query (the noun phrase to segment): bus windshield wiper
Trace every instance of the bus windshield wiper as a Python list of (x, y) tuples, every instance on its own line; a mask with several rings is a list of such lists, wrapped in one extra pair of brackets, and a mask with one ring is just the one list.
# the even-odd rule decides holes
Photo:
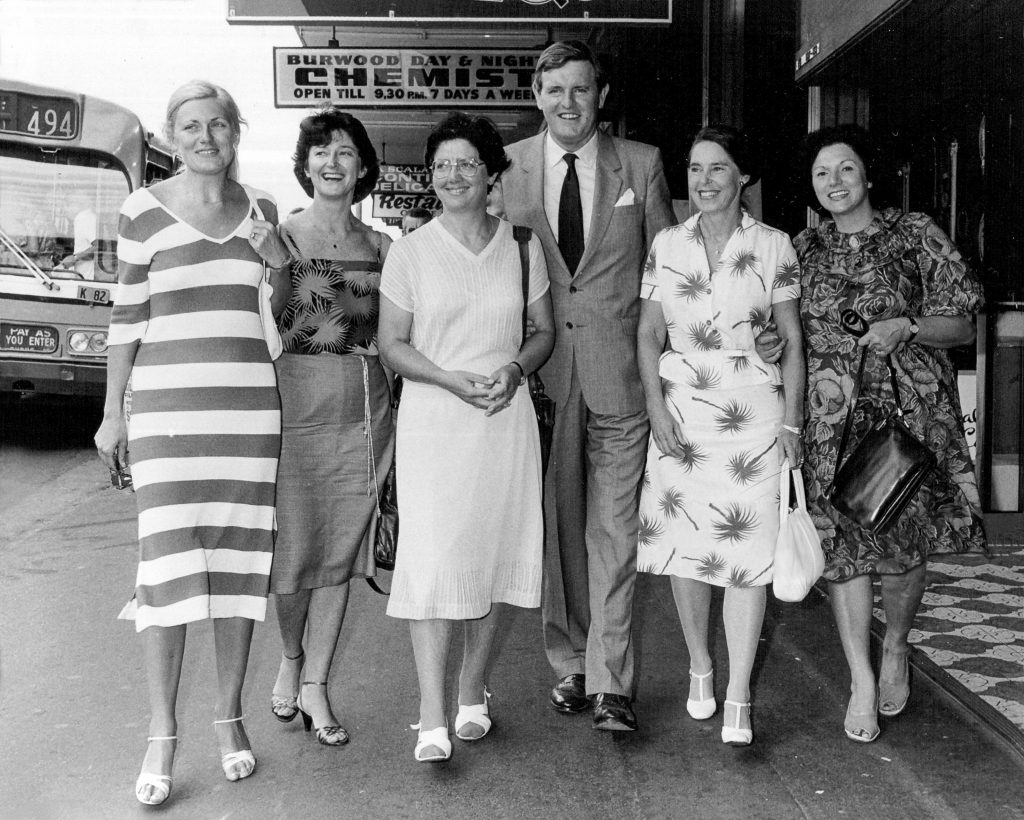
[(21, 264), (43, 283), (46, 288), (50, 290), (60, 290), (60, 286), (31, 259), (24, 252), (12, 238), (0, 226), (0, 246), (6, 247), (18, 260)]

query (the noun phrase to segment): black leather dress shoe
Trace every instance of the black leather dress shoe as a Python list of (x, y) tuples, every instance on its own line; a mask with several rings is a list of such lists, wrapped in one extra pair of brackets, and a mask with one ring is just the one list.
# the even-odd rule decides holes
[(587, 710), (592, 703), (586, 693), (584, 674), (570, 674), (561, 679), (551, 692), (550, 700), (554, 709), (563, 713), (579, 713)]
[(637, 721), (629, 700), (626, 696), (612, 693), (599, 693), (594, 697), (593, 718), (593, 729), (619, 731), (635, 731), (637, 727)]

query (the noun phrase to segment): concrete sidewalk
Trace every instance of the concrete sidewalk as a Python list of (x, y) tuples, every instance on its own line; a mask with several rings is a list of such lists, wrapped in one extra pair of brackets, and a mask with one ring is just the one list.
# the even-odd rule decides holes
[[(1024, 818), (1024, 769), (1002, 740), (949, 704), (938, 690), (916, 682), (907, 712), (882, 724), (882, 737), (873, 744), (851, 743), (841, 729), (850, 684), (826, 600), (816, 594), (800, 604), (770, 603), (755, 673), (754, 746), (737, 751), (720, 742), (721, 712), (707, 722), (694, 722), (685, 713), (688, 661), (666, 579), (641, 576), (636, 617), (640, 659), (637, 734), (594, 732), (587, 717), (558, 715), (546, 703), (553, 680), (541, 647), (539, 613), (517, 609), (509, 618), (491, 680), (495, 730), (479, 744), (456, 743), (452, 761), (429, 766), (413, 761), (417, 689), (407, 627), (384, 614), (384, 599), (356, 582), (335, 664), (330, 696), (353, 741), (339, 750), (320, 747), (296, 722), (280, 725), (268, 709), (281, 649), (272, 615), (255, 632), (245, 693), (248, 732), (259, 762), (253, 778), (229, 784), (222, 775), (212, 726), (214, 687), (212, 631), (205, 622), (190, 629), (180, 696), (179, 748), (170, 803), (156, 811), (137, 805), (132, 788), (146, 743), (147, 699), (140, 647), (131, 625), (114, 618), (132, 591), (135, 568), (135, 511), (132, 496), (113, 491), (92, 462), (69, 469), (48, 487), (5, 510), (0, 529), (0, 818), (165, 818), (549, 818), (591, 820), (634, 818)], [(713, 637), (719, 699), (725, 692), (726, 642), (719, 626)], [(719, 595), (713, 615), (720, 625)]]

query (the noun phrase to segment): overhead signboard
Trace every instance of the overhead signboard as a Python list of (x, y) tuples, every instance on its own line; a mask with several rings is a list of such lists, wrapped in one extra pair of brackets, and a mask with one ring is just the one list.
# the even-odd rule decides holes
[(390, 225), (400, 225), (402, 217), (411, 208), (418, 207), (437, 212), (441, 206), (438, 198), (432, 187), (432, 180), (429, 172), (425, 166), (381, 164), (378, 182), (372, 193), (372, 215)]
[(910, 2), (910, 0), (829, 0), (800, 0), (800, 46), (795, 58), (795, 78), (799, 81), (821, 68), (840, 51), (869, 33)]
[(386, 0), (237, 0), (228, 0), (228, 22), (238, 24), (295, 25), (339, 25), (365, 23), (507, 23), (511, 22), (564, 23), (671, 23), (673, 0)]
[(532, 50), (495, 49), (399, 49), (287, 48), (274, 48), (275, 82), (275, 106), (281, 108), (337, 104), (347, 108), (376, 107), (451, 108), (454, 102), (463, 107), (530, 107), (534, 105), (531, 84), (533, 67), (539, 52)]

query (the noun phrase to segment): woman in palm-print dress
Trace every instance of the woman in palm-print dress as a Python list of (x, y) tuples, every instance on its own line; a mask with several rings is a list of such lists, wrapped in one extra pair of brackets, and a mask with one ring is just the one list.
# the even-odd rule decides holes
[[(688, 173), (690, 200), (700, 212), (683, 224), (661, 231), (653, 242), (643, 277), (638, 355), (652, 429), (640, 506), (639, 571), (669, 575), (690, 657), (689, 714), (698, 719), (710, 718), (716, 710), (707, 635), (712, 585), (725, 587), (724, 616), (729, 658), (729, 680), (722, 733), (723, 742), (741, 746), (751, 743), (749, 680), (763, 617), (766, 584), (770, 582), (778, 527), (779, 463), (786, 457), (799, 464), (804, 374), (797, 303), (800, 290), (797, 258), (787, 235), (755, 220), (739, 206), (742, 189), (752, 180), (752, 165), (743, 135), (726, 125), (702, 129), (691, 147)], [(788, 340), (781, 366), (764, 364), (755, 353), (754, 337), (772, 320)]]
[(350, 578), (375, 575), (372, 545), (377, 500), (376, 490), (389, 471), (393, 449), (389, 385), (376, 348), (380, 270), (391, 241), (353, 217), (352, 204), (366, 197), (376, 184), (379, 168), (375, 150), (359, 120), (332, 107), (303, 120), (294, 159), (294, 175), (314, 201), (283, 224), (280, 232), (293, 257), (290, 274), (291, 292), (279, 322), (285, 351), (276, 364), (282, 404), (282, 443), (278, 483), (278, 530), (270, 590), (274, 594), (284, 651), (270, 705), (279, 721), (288, 722), (301, 712), (306, 728), (315, 727), (319, 743), (332, 747), (348, 742), (348, 733), (336, 718), (329, 699), (328, 678), (348, 602)]

